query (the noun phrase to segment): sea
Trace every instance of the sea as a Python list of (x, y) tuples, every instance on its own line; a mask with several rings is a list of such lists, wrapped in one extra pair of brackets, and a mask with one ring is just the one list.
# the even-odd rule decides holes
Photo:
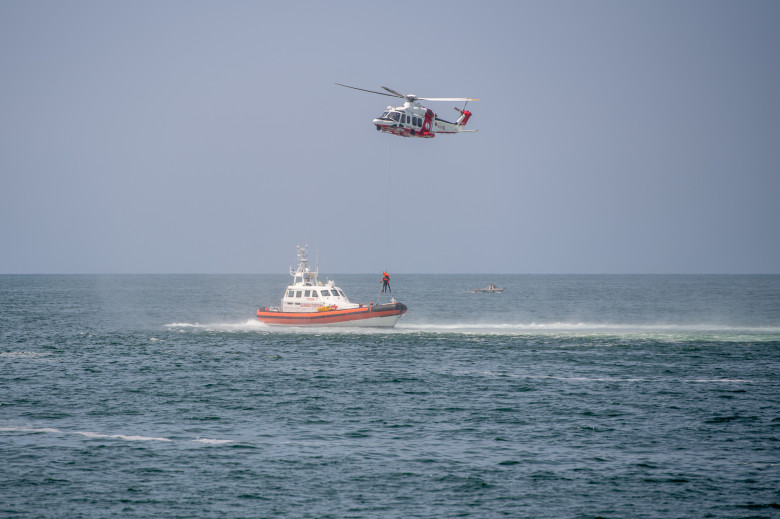
[[(274, 328), (255, 321), (256, 308), (279, 303), (289, 275), (0, 275), (0, 517), (5, 518), (716, 518), (780, 518), (780, 275), (392, 275), (390, 295), (379, 294), (380, 275), (330, 275), (354, 302), (387, 302), (392, 296), (409, 307), (408, 313), (391, 329)], [(500, 294), (474, 292), (490, 283), (506, 289)]]

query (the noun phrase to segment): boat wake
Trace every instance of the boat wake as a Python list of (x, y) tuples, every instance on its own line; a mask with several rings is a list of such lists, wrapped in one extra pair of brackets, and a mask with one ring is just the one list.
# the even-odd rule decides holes
[(385, 333), (392, 333), (397, 330), (391, 328), (353, 327), (336, 327), (309, 325), (303, 326), (271, 326), (254, 319), (249, 319), (245, 321), (216, 323), (192, 323), (176, 322), (163, 325), (169, 330), (185, 333), (190, 332), (261, 332), (277, 334), (358, 334)]
[(417, 323), (403, 322), (397, 326), (399, 332), (422, 332), (466, 334), (524, 335), (535, 336), (569, 336), (642, 337), (661, 337), (665, 336), (676, 339), (685, 338), (705, 338), (741, 341), (747, 340), (776, 341), (780, 340), (780, 327), (749, 327), (703, 324), (629, 324), (607, 323), (565, 322), (516, 324), (487, 323)]
[(254, 318), (251, 318), (244, 321), (234, 322), (210, 323), (194, 323), (176, 322), (163, 325), (170, 330), (178, 330), (183, 332), (188, 330), (203, 331), (234, 332), (238, 332), (262, 330), (269, 330), (270, 327)]
[(535, 323), (511, 323), (427, 322), (401, 321), (393, 328), (334, 328), (310, 326), (304, 327), (281, 327), (269, 326), (251, 318), (238, 322), (197, 323), (175, 322), (164, 325), (170, 331), (189, 332), (261, 332), (279, 334), (299, 333), (362, 334), (412, 334), (427, 333), (442, 334), (487, 335), (600, 337), (651, 338), (677, 340), (754, 341), (763, 342), (780, 340), (780, 327), (751, 327), (705, 324), (636, 324), (572, 322)]

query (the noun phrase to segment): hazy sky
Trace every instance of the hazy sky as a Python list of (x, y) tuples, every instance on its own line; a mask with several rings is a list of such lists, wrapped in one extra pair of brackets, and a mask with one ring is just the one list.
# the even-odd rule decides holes
[[(295, 245), (308, 243), (322, 273), (472, 273), (780, 273), (780, 1), (658, 1), (354, 2), (168, 1), (113, 2), (0, 0), (0, 273), (284, 273), (295, 258)], [(477, 97), (469, 126), (480, 132), (424, 139), (406, 139), (376, 132), (371, 122), (393, 99), (338, 87), (335, 82), (379, 90), (381, 85), (425, 97)], [(448, 121), (457, 118), (452, 102), (424, 103)]]

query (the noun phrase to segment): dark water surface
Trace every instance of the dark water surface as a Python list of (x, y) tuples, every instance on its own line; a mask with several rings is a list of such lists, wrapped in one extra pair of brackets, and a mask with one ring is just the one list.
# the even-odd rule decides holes
[[(0, 517), (214, 517), (542, 517), (557, 518), (780, 517), (780, 276), (392, 276), (393, 293), (410, 311), (392, 330), (274, 329), (254, 321), (255, 308), (278, 303), (289, 276), (86, 276), (0, 276)], [(333, 276), (354, 302), (378, 302), (378, 276)], [(472, 290), (492, 282), (507, 288), (503, 294), (476, 294)]]

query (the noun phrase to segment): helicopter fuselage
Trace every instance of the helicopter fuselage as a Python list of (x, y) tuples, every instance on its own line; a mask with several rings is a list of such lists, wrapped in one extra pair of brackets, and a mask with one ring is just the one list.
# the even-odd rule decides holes
[(461, 111), (461, 117), (455, 123), (439, 119), (433, 111), (415, 102), (406, 102), (403, 106), (399, 107), (388, 106), (384, 113), (372, 121), (377, 130), (399, 136), (407, 137), (434, 138), (436, 133), (457, 133), (461, 131), (460, 126), (464, 125), (472, 113), (465, 111)]

